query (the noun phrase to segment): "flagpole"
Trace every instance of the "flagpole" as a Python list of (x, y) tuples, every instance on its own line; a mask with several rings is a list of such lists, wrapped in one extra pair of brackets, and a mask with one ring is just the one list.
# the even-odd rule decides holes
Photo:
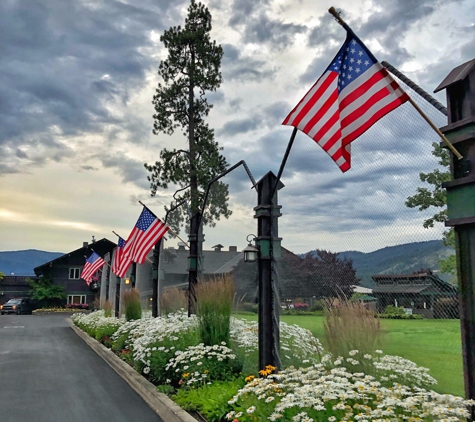
[[(125, 238), (123, 238), (118, 234), (114, 231), (112, 230), (113, 233), (118, 237), (123, 239)], [(151, 264), (152, 262), (147, 256), (146, 258)]]
[[(172, 230), (168, 224), (166, 224), (169, 232), (183, 242), (186, 247), (190, 248), (188, 244), (179, 236)], [(161, 221), (144, 203), (143, 205), (143, 202), (139, 200), (138, 202), (150, 212), (153, 216)]]
[[(463, 157), (460, 153), (444, 135), (426, 115), (412, 99), (406, 92), (409, 100), (409, 102), (439, 136), (443, 140), (447, 146), (454, 154), (460, 161)], [(333, 15), (337, 22), (346, 29), (346, 30), (354, 35), (354, 33), (351, 29), (341, 17), (334, 7), (330, 7), (329, 13)], [(405, 92), (401, 87), (400, 86), (401, 91)]]
[(284, 168), (292, 146), (298, 130), (296, 126), (294, 128), (287, 146), (277, 177), (273, 188), (272, 189), (270, 197), (272, 198), (276, 190), (280, 180)]
[(449, 149), (454, 153), (454, 154), (460, 161), (463, 157), (460, 153), (444, 135), (435, 125), (425, 114), (419, 107), (412, 99), (413, 98), (409, 97), (409, 101), (413, 106), (426, 121), (437, 133), (446, 144)]

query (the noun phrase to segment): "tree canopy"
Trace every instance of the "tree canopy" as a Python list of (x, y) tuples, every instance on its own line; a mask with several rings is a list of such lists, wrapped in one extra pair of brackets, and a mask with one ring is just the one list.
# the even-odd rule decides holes
[[(407, 198), (405, 205), (410, 208), (417, 208), (422, 212), (432, 207), (438, 209), (443, 208), (424, 221), (423, 226), (426, 228), (433, 227), (436, 222), (444, 223), (447, 218), (446, 199), (446, 192), (441, 183), (451, 180), (451, 175), (449, 170), (450, 160), (450, 154), (447, 149), (434, 142), (432, 154), (439, 159), (438, 163), (443, 169), (436, 168), (431, 173), (425, 173), (421, 172), (419, 175), (421, 182), (429, 184), (431, 187), (421, 187), (417, 188), (416, 194)], [(448, 273), (455, 277), (456, 273), (456, 259), (455, 254), (443, 259), (439, 260), (439, 264), (441, 272)], [(455, 240), (453, 228), (444, 232), (443, 241), (445, 246), (455, 247)]]
[[(318, 249), (308, 253), (302, 257), (282, 248), (282, 257), (276, 260), (276, 267), (275, 271), (277, 284), (281, 299), (310, 298), (323, 299), (331, 297), (344, 297), (349, 298), (353, 294), (354, 286), (359, 285), (359, 280), (356, 276), (356, 271), (353, 267), (352, 259), (340, 258), (337, 253)], [(236, 291), (239, 298), (244, 297), (244, 301), (253, 300), (257, 295), (257, 283), (258, 279), (257, 266), (252, 264), (241, 261), (232, 272), (236, 285)]]
[(37, 279), (26, 279), (30, 287), (30, 294), (31, 298), (38, 300), (45, 304), (46, 306), (61, 305), (63, 301), (67, 298), (64, 287), (59, 285), (55, 285), (49, 275), (42, 275)]
[[(187, 149), (175, 148), (171, 150), (164, 148), (160, 151), (160, 159), (153, 164), (145, 164), (145, 168), (151, 173), (148, 177), (153, 197), (160, 188), (167, 189), (170, 183), (184, 189), (175, 197), (177, 203), (186, 198), (192, 214), (201, 209), (204, 195), (210, 180), (227, 169), (228, 164), (224, 156), (220, 153), (222, 149), (214, 139), (214, 132), (205, 121), (212, 107), (205, 96), (207, 92), (213, 92), (221, 85), (222, 79), (220, 69), (223, 50), (210, 36), (212, 17), (207, 7), (200, 3), (192, 0), (189, 7), (184, 27), (178, 26), (165, 30), (160, 39), (168, 52), (168, 57), (160, 63), (158, 73), (162, 80), (158, 85), (152, 102), (155, 108), (153, 133), (157, 135), (161, 133), (172, 135), (178, 127), (187, 140)], [(217, 181), (212, 187), (204, 217), (207, 224), (214, 226), (221, 216), (228, 218), (231, 214), (227, 204), (229, 198), (228, 185)], [(169, 222), (177, 231), (186, 218), (186, 209), (180, 208), (169, 215)]]

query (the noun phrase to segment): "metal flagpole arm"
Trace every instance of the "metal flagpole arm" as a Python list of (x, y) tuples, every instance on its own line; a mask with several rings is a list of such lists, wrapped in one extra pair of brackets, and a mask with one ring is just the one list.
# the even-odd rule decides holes
[[(171, 227), (167, 225), (168, 229), (169, 232), (180, 240), (189, 248), (189, 245), (170, 228)], [(148, 210), (155, 218), (159, 219), (159, 217), (155, 216), (157, 215), (153, 213), (143, 202), (139, 200), (138, 202)]]
[[(459, 160), (463, 158), (463, 157), (460, 153), (443, 134), (435, 125), (424, 113), (406, 92), (408, 100), (411, 104), (416, 110), (437, 133), (440, 137)], [(332, 7), (327, 11), (334, 16), (338, 23), (342, 26), (348, 31), (354, 34), (354, 33), (351, 29), (341, 17), (334, 7)], [(401, 87), (401, 91), (403, 91)]]

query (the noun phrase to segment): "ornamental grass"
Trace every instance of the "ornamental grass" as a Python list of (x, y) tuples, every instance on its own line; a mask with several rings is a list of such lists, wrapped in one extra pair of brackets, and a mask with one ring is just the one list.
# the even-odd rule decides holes
[(133, 288), (123, 293), (122, 302), (123, 300), (124, 312), (126, 321), (136, 320), (142, 318), (142, 308), (141, 304), (140, 293), (137, 289)]
[(228, 275), (223, 275), (212, 280), (199, 282), (196, 288), (196, 297), (197, 299), (196, 310), (199, 321), (201, 341), (207, 346), (211, 346), (223, 343), (229, 346), (230, 334), (230, 325), (231, 313), (233, 309), (233, 301), (235, 289), (233, 279)]
[(327, 350), (334, 356), (346, 355), (351, 350), (358, 350), (363, 353), (371, 353), (380, 347), (380, 342), (382, 333), (379, 319), (375, 313), (365, 307), (363, 303), (359, 302), (351, 301), (347, 299), (338, 298), (328, 302), (324, 312), (324, 343)]
[(160, 297), (161, 312), (165, 315), (172, 313), (178, 312), (182, 309), (187, 309), (188, 305), (188, 298), (187, 291), (174, 287), (170, 288), (164, 289)]

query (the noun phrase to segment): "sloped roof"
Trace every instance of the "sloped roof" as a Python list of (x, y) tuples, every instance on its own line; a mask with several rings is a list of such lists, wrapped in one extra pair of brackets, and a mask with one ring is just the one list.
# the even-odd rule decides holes
[[(238, 263), (243, 257), (242, 251), (217, 251), (203, 250), (203, 266), (202, 270), (203, 274), (220, 274), (230, 272)], [(172, 250), (166, 248), (163, 252), (169, 254), (168, 261), (162, 261), (161, 268), (166, 274), (187, 274), (189, 251), (184, 249)]]
[(105, 238), (103, 238), (87, 245), (65, 254), (59, 257), (54, 259), (34, 268), (35, 275), (41, 275), (45, 269), (52, 266), (56, 263), (66, 260), (72, 255), (80, 254), (84, 255), (89, 256), (93, 250), (99, 254), (102, 257), (107, 253), (112, 251), (117, 245), (117, 244)]
[(436, 93), (441, 90), (448, 87), (453, 84), (464, 79), (468, 75), (475, 65), (475, 59), (473, 59), (460, 65), (453, 69), (434, 91)]
[(427, 294), (439, 292), (457, 293), (457, 287), (443, 280), (433, 273), (415, 273), (417, 274), (373, 275), (371, 276), (377, 285), (373, 289), (373, 294), (384, 293), (416, 293)]

